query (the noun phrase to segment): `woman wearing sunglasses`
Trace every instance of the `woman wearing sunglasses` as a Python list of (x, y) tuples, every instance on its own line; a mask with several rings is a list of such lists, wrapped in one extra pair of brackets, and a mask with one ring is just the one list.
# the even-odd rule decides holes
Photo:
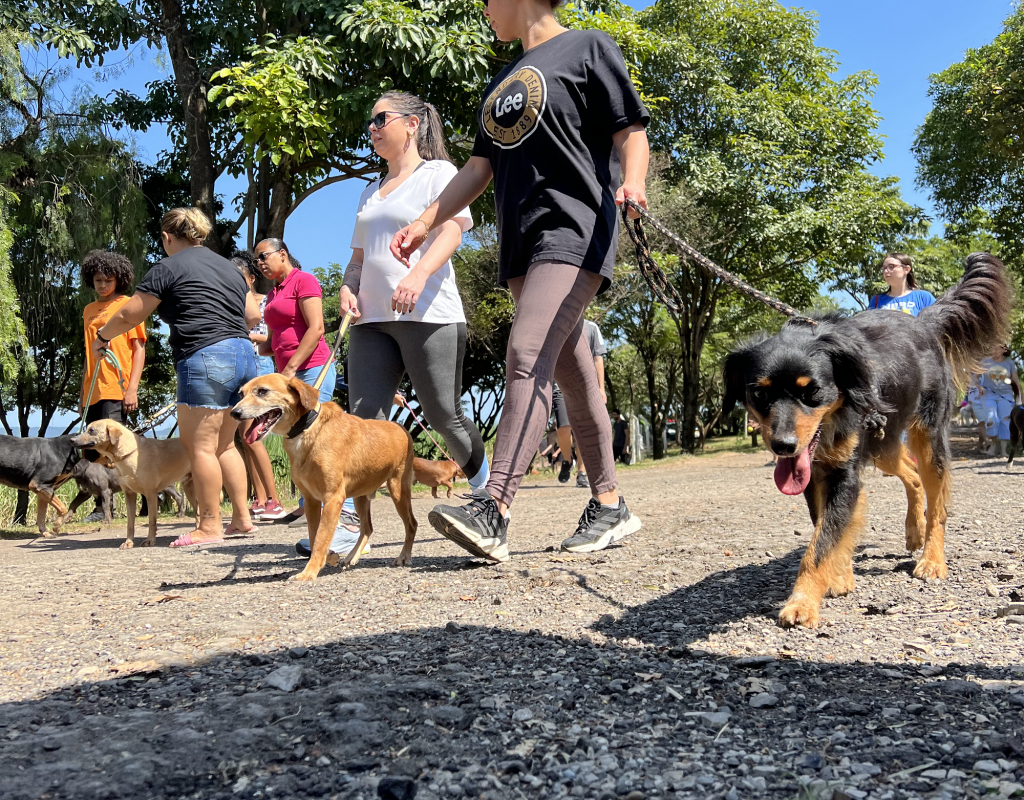
[(573, 533), (562, 545), (572, 552), (593, 552), (639, 529), (640, 523), (617, 493), (610, 426), (592, 357), (583, 334), (583, 312), (592, 299), (611, 283), (618, 236), (617, 205), (628, 199), (646, 207), (645, 183), (650, 151), (644, 129), (650, 118), (629, 78), (621, 53), (610, 37), (598, 31), (568, 31), (557, 22), (552, 0), (489, 0), (485, 14), (500, 41), (521, 40), (524, 51), (499, 73), (484, 93), (472, 157), (435, 202), (394, 237), (390, 250), (403, 263), (435, 231), (480, 195), (494, 178), (499, 242), (499, 280), (510, 288), (517, 307), (507, 351), (507, 390), (486, 490), (462, 507), (437, 506), (428, 517), (439, 532), (473, 554), (497, 561), (507, 560), (507, 511), (545, 429), (550, 410), (553, 378), (558, 380), (594, 493)]
[[(429, 425), (440, 435), (473, 487), (483, 487), (489, 477), (485, 448), (478, 429), (465, 415), (462, 404), (462, 370), (466, 341), (466, 321), (450, 258), (473, 223), (469, 208), (462, 207), (409, 254), (409, 270), (392, 257), (389, 246), (396, 232), (415, 219), (439, 196), (457, 172), (446, 150), (443, 124), (434, 107), (409, 93), (389, 92), (376, 101), (367, 124), (375, 152), (387, 163), (387, 171), (363, 191), (359, 201), (352, 241), (352, 254), (340, 293), (340, 311), (355, 314), (349, 341), (347, 378), (351, 414), (366, 419), (388, 419), (402, 376), (408, 374)], [(349, 546), (347, 533), (339, 529), (330, 548), (340, 555)], [(342, 513), (343, 521), (358, 523), (353, 513)], [(309, 545), (301, 541), (297, 551)]]

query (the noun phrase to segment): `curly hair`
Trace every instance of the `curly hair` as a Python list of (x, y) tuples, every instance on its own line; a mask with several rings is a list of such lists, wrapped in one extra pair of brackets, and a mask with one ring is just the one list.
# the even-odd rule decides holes
[(249, 251), (236, 250), (232, 255), (230, 259), (243, 273), (251, 278), (253, 282), (253, 289), (257, 294), (266, 295), (274, 287), (274, 282), (264, 276), (253, 253)]
[(81, 277), (83, 285), (94, 288), (94, 279), (98, 274), (115, 279), (116, 283), (116, 292), (120, 294), (126, 294), (131, 288), (134, 281), (134, 269), (128, 258), (120, 254), (104, 250), (95, 249), (87, 253), (81, 263)]

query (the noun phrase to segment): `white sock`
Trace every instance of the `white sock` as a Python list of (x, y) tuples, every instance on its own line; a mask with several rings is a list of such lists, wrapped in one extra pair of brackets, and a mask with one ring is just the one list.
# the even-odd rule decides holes
[(489, 479), (489, 466), (486, 454), (481, 465), (481, 466), (476, 474), (468, 478), (470, 486), (474, 489), (482, 489), (486, 484)]
[(602, 508), (613, 510), (617, 510), (620, 506), (620, 499), (617, 498), (614, 504), (601, 504)]

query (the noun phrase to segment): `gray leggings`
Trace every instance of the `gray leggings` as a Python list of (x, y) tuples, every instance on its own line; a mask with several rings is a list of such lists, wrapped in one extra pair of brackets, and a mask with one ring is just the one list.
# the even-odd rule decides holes
[(510, 505), (543, 435), (551, 412), (553, 378), (557, 378), (564, 400), (567, 413), (594, 496), (616, 489), (610, 420), (603, 401), (592, 354), (583, 333), (583, 313), (601, 286), (602, 277), (569, 265), (553, 262), (536, 262), (529, 267), (526, 276), (507, 281), (517, 306), (508, 344), (506, 372), (507, 390), (497, 432), (487, 491), (496, 499)]
[(350, 335), (348, 365), (349, 402), (352, 414), (363, 419), (389, 419), (393, 398), (404, 374), (408, 373), (427, 422), (445, 441), (452, 457), (470, 479), (479, 472), (485, 457), (484, 443), (478, 429), (464, 414), (462, 403), (462, 371), (466, 342), (466, 327), (464, 323), (441, 324), (399, 321), (395, 322), (373, 322), (353, 325)]

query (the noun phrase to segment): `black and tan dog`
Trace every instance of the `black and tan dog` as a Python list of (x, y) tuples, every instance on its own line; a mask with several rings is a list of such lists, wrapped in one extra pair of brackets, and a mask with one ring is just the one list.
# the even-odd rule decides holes
[(371, 500), (380, 486), (385, 484), (405, 527), (405, 542), (394, 566), (409, 565), (417, 527), (411, 504), (414, 450), (411, 435), (401, 426), (392, 422), (361, 419), (346, 413), (334, 402), (320, 403), (317, 390), (301, 381), (278, 374), (271, 374), (254, 379), (241, 388), (242, 398), (230, 413), (235, 420), (254, 419), (244, 438), (252, 445), (274, 429), (283, 436), (283, 445), (290, 462), (292, 479), (306, 501), (306, 515), (311, 554), (306, 567), (291, 580), (315, 580), (325, 563), (338, 564), (338, 559), (329, 549), (345, 499), (352, 496), (361, 524), (359, 541), (344, 560), (343, 566), (355, 566), (373, 531), (370, 513)]
[(37, 530), (42, 535), (47, 536), (46, 521), (47, 508), (52, 504), (59, 516), (53, 528), (54, 533), (59, 532), (61, 526), (70, 516), (67, 508), (56, 493), (58, 488), (71, 478), (76, 465), (82, 457), (71, 436), (48, 438), (0, 436), (0, 484), (14, 488), (33, 492), (37, 498)]
[[(826, 315), (815, 325), (790, 320), (776, 336), (746, 343), (728, 356), (725, 367), (725, 411), (742, 401), (761, 425), (765, 440), (779, 457), (774, 481), (787, 496), (803, 493), (815, 528), (792, 592), (778, 619), (781, 625), (817, 626), (821, 597), (842, 595), (853, 590), (852, 551), (863, 526), (866, 502), (861, 490), (860, 470), (871, 464), (901, 479), (907, 492), (906, 547), (911, 552), (924, 548), (913, 574), (920, 578), (945, 578), (947, 570), (944, 554), (944, 529), (950, 485), (948, 426), (957, 402), (957, 387), (998, 342), (1005, 341), (1012, 291), (1002, 263), (985, 252), (969, 256), (962, 281), (917, 317), (886, 310), (869, 311), (849, 317)], [(909, 449), (900, 441), (905, 431)]]

